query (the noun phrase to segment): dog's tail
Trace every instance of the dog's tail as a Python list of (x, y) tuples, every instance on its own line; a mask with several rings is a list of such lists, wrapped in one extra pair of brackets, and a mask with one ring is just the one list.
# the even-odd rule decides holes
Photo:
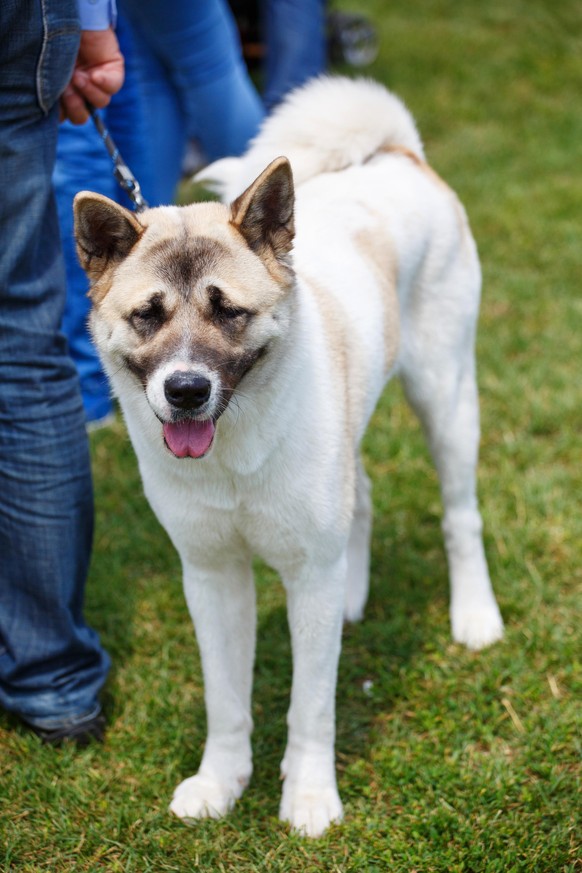
[(363, 163), (378, 152), (393, 147), (401, 147), (424, 159), (423, 147), (413, 118), (401, 100), (378, 83), (371, 80), (329, 76), (321, 76), (291, 93), (266, 121), (244, 156), (240, 159), (228, 158), (217, 162), (201, 172), (197, 178), (215, 181), (215, 187), (226, 201), (238, 196), (274, 158), (284, 154), (290, 160), (296, 186), (322, 173), (335, 171)]

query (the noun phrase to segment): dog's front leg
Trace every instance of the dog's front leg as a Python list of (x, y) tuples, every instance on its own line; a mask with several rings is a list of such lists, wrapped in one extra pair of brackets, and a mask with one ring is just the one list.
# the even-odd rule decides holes
[(206, 817), (219, 818), (230, 810), (248, 783), (252, 770), (250, 737), (252, 728), (250, 709), (256, 621), (254, 581), (250, 561), (238, 562), (231, 560), (222, 564), (219, 570), (184, 565), (184, 585), (187, 602), (195, 627), (203, 668), (208, 731), (204, 754), (197, 774), (185, 780), (176, 788), (170, 810), (185, 821)]
[(284, 782), (279, 816), (297, 830), (314, 837), (323, 833), (330, 823), (342, 819), (342, 806), (336, 786), (334, 746), (335, 732), (335, 695), (343, 616), (346, 573), (346, 560), (344, 556), (332, 566), (313, 568), (307, 567), (293, 578), (284, 580), (287, 589), (288, 613), (293, 655), (293, 679), (290, 709), (288, 715), (288, 742), (281, 768)]

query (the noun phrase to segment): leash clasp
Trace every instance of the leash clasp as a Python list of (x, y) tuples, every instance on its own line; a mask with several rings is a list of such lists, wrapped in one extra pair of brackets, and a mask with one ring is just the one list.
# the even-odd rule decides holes
[(114, 166), (113, 173), (120, 186), (126, 193), (134, 205), (135, 212), (141, 212), (148, 208), (148, 204), (142, 194), (140, 185), (128, 166), (122, 158), (117, 147), (96, 108), (86, 100), (85, 102), (88, 110), (110, 156)]

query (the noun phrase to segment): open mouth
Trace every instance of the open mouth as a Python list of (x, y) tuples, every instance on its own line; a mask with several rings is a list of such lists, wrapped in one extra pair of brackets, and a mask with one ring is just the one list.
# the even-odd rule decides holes
[(167, 422), (163, 424), (163, 434), (166, 445), (176, 458), (201, 458), (209, 451), (213, 442), (215, 431), (215, 422), (210, 419), (203, 420), (188, 419), (175, 422)]

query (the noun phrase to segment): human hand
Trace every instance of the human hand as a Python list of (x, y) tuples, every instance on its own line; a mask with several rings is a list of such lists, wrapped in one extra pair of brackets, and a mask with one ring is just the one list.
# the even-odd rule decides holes
[(85, 99), (99, 109), (107, 106), (112, 96), (121, 88), (124, 78), (124, 60), (120, 50), (115, 32), (111, 28), (104, 30), (85, 30), (81, 32), (81, 42), (71, 80), (61, 98), (61, 120), (68, 119), (75, 124), (83, 124), (90, 115), (85, 104)]

